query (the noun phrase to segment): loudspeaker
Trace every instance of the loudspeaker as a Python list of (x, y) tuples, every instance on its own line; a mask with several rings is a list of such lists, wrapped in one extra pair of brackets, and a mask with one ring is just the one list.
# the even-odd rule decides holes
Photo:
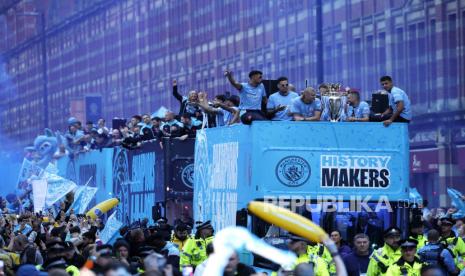
[(279, 91), (277, 86), (279, 82), (276, 80), (262, 80), (263, 85), (264, 85), (267, 97), (268, 97), (275, 92)]
[(382, 113), (386, 111), (389, 106), (389, 99), (388, 94), (384, 94), (376, 93), (377, 94), (372, 94), (372, 101), (371, 110), (375, 113)]
[(157, 221), (158, 219), (162, 218), (162, 208), (160, 204), (158, 202), (156, 205), (152, 206), (152, 217), (153, 221)]
[(126, 124), (126, 119), (125, 119), (116, 118), (112, 120), (112, 128), (114, 129), (118, 129), (122, 126), (125, 126)]

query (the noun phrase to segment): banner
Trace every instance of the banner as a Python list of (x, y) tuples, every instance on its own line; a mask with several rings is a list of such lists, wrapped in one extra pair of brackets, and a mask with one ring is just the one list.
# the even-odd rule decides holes
[(95, 187), (79, 186), (75, 192), (74, 198), (74, 202), (73, 202), (68, 211), (68, 212), (72, 209), (74, 209), (74, 213), (77, 214), (84, 214), (97, 191), (99, 189)]
[[(57, 160), (58, 167), (60, 172), (65, 178), (73, 180), (78, 186), (98, 187), (98, 192), (94, 194), (92, 199), (88, 206), (89, 207), (112, 197), (118, 198), (120, 202), (117, 207), (118, 211), (116, 216), (119, 221), (130, 224), (133, 221), (147, 217), (147, 210), (151, 210), (157, 203), (161, 203), (165, 201), (165, 196), (166, 188), (164, 180), (164, 170), (165, 166), (163, 149), (158, 142), (150, 142), (148, 143), (143, 143), (140, 148), (132, 150), (127, 150), (121, 147), (105, 148), (99, 151), (90, 151), (79, 155), (79, 157), (71, 160), (66, 156)], [(191, 180), (192, 174), (192, 170), (184, 169), (183, 175), (185, 180)], [(76, 194), (74, 199), (80, 201), (80, 196)], [(194, 144), (192, 141), (192, 148)]]
[(100, 234), (100, 239), (104, 245), (105, 244), (108, 243), (119, 231), (119, 230), (123, 225), (123, 223), (119, 221), (116, 217), (116, 212), (114, 212), (108, 219), (106, 222), (105, 227)]
[(47, 180), (43, 179), (32, 180), (33, 198), (34, 208), (34, 212), (37, 213), (44, 210), (45, 206), (46, 197), (47, 191)]
[(164, 157), (162, 149), (158, 143), (144, 143), (140, 148), (133, 150), (127, 150), (119, 148), (115, 148), (113, 159), (113, 190), (112, 195), (120, 200), (120, 204), (118, 204), (117, 218), (121, 221), (129, 224), (133, 221), (147, 217), (147, 210), (151, 210), (154, 205), (158, 202), (163, 202), (165, 198), (164, 173)]
[(42, 173), (43, 169), (38, 166), (37, 166), (32, 162), (24, 158), (23, 161), (18, 178), (17, 187), (21, 189), (25, 189), (27, 186), (27, 180), (32, 176), (38, 176)]
[(46, 199), (46, 206), (50, 206), (52, 205), (61, 199), (67, 194), (76, 188), (78, 186), (74, 182), (64, 178), (57, 175), (44, 172), (43, 177), (48, 183)]

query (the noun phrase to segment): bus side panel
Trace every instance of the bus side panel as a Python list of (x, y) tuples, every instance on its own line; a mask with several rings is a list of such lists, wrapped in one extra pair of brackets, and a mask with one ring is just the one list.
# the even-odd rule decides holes
[(409, 164), (408, 125), (400, 123), (385, 127), (380, 123), (331, 123), (327, 122), (311, 123), (279, 122), (265, 123), (257, 122), (252, 125), (254, 141), (253, 154), (253, 176), (252, 183), (257, 184), (263, 197), (276, 197), (282, 195), (308, 196), (315, 200), (317, 196), (335, 196), (339, 199), (348, 200), (355, 196), (368, 197), (372, 200), (385, 200), (394, 201), (408, 199), (409, 175)]
[(250, 127), (238, 126), (208, 129), (204, 130), (198, 132), (195, 149), (194, 195), (194, 219), (197, 221), (204, 221), (211, 220), (215, 230), (219, 230), (228, 226), (236, 225), (236, 211), (245, 208), (247, 203), (254, 198), (255, 188), (251, 186), (251, 145), (252, 141)]

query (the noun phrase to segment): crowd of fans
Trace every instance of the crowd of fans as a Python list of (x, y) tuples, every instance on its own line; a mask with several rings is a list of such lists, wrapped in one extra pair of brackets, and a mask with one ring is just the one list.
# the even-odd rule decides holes
[[(76, 276), (81, 274), (92, 275), (122, 276), (127, 275), (167, 275), (202, 275), (201, 267), (205, 268), (205, 261), (212, 252), (213, 228), (209, 222), (195, 224), (196, 234), (191, 234), (194, 224), (193, 220), (188, 216), (184, 216), (174, 221), (174, 226), (169, 225), (167, 218), (160, 218), (154, 225), (149, 225), (147, 219), (121, 227), (118, 234), (109, 242), (104, 244), (99, 237), (105, 226), (101, 219), (92, 219), (83, 215), (74, 213), (73, 209), (69, 209), (73, 199), (71, 193), (60, 205), (60, 210), (57, 216), (42, 214), (35, 214), (29, 211), (24, 211), (21, 215), (7, 214), (7, 209), (2, 209), (5, 213), (0, 216), (0, 275), (18, 275), (22, 276), (45, 275), (71, 275)], [(255, 269), (239, 262), (238, 254), (234, 254), (225, 269), (224, 275), (255, 275)]]
[(173, 80), (173, 95), (180, 103), (180, 111), (176, 114), (170, 110), (165, 111), (164, 117), (160, 117), (158, 113), (137, 115), (132, 116), (128, 122), (125, 122), (116, 128), (109, 129), (104, 119), (99, 119), (97, 123), (88, 120), (84, 127), (81, 122), (72, 116), (68, 121), (68, 129), (65, 135), (66, 140), (66, 144), (59, 148), (58, 157), (66, 154), (70, 152), (77, 153), (94, 149), (100, 149), (108, 147), (121, 146), (128, 148), (135, 148), (145, 141), (161, 140), (163, 137), (180, 139), (195, 138), (196, 131), (203, 126), (208, 127), (216, 127), (235, 124), (240, 122), (239, 117), (239, 97), (235, 95), (227, 96), (222, 94), (216, 95), (212, 101), (209, 101), (206, 92), (189, 91), (187, 97), (180, 95), (178, 91), (177, 82)]
[[(187, 214), (176, 220), (161, 218), (151, 225), (148, 218), (122, 227), (116, 237), (105, 244), (98, 238), (105, 226), (101, 219), (93, 219), (76, 213), (70, 208), (73, 198), (71, 193), (61, 202), (58, 215), (36, 214), (26, 210), (20, 215), (9, 214), (3, 199), (1, 207), (4, 214), (0, 216), (0, 275), (71, 275), (76, 276), (81, 274), (117, 276), (132, 275), (203, 275), (209, 257), (213, 251), (214, 230), (209, 221), (195, 223)], [(360, 216), (355, 236), (350, 237), (350, 241), (344, 241), (339, 230), (326, 229), (331, 239), (321, 244), (315, 243), (290, 233), (285, 240), (288, 249), (298, 255), (293, 274), (280, 271), (275, 275), (345, 275), (335, 260), (339, 258), (345, 265), (348, 275), (416, 275), (429, 276), (452, 275), (465, 275), (464, 265), (465, 249), (465, 218), (452, 219), (458, 213), (455, 208), (446, 209), (438, 208), (430, 210), (426, 206), (412, 209), (408, 232), (392, 226), (384, 230), (368, 220), (361, 220), (365, 215)], [(269, 275), (239, 261), (239, 251), (230, 256), (224, 275)], [(271, 265), (266, 268), (275, 271), (280, 267)], [(273, 237), (273, 231), (268, 231), (267, 237)]]
[[(128, 275), (142, 273), (153, 275), (173, 275), (172, 270), (179, 271), (179, 250), (170, 242), (164, 240), (171, 239), (170, 230), (164, 226), (161, 221), (155, 226), (147, 227), (147, 219), (137, 225), (133, 225), (131, 229), (127, 227), (120, 229), (121, 236), (112, 244), (103, 244), (99, 239), (99, 232), (105, 227), (100, 219), (92, 220), (81, 215), (75, 215), (71, 209), (68, 216), (63, 209), (57, 217), (40, 215), (25, 211), (21, 216), (11, 215), (5, 215), (0, 218), (0, 274), (5, 275), (46, 275), (45, 271), (52, 275), (80, 275), (80, 270), (84, 268), (89, 270), (98, 275)], [(168, 238), (163, 234), (163, 230), (168, 230)]]
[[(119, 237), (106, 244), (99, 240), (100, 232), (105, 226), (100, 218), (93, 220), (80, 214), (74, 214), (73, 210), (68, 210), (72, 197), (68, 196), (60, 205), (60, 211), (57, 216), (38, 214), (34, 214), (26, 208), (21, 215), (11, 214), (6, 200), (0, 200), (0, 207), (3, 213), (0, 217), (0, 268), (3, 263), (3, 273), (7, 275), (39, 275), (39, 270), (54, 275), (77, 275), (81, 269), (88, 269), (98, 275), (131, 275), (138, 274), (163, 275), (181, 275), (182, 271), (191, 271), (197, 275), (201, 275), (209, 255), (215, 250), (212, 246), (214, 230), (210, 222), (196, 223), (186, 214), (180, 218), (159, 219), (153, 226), (149, 224), (147, 219), (122, 227), (119, 231)], [(331, 252), (331, 244), (325, 247), (294, 235), (287, 236), (287, 248), (297, 255), (296, 269), (302, 264), (313, 263), (313, 268), (302, 269), (307, 272), (299, 275), (345, 275), (339, 273), (334, 259), (338, 254), (342, 259), (349, 275), (459, 275), (464, 275), (465, 239), (465, 218), (452, 219), (458, 215), (456, 208), (438, 208), (430, 210), (425, 207), (412, 211), (408, 230), (391, 227), (385, 230), (375, 221), (376, 214), (361, 213), (357, 219), (356, 230), (345, 242), (340, 231), (325, 227), (338, 252)], [(238, 254), (233, 254), (224, 275), (266, 275), (256, 273), (254, 268), (239, 262)], [(307, 274), (310, 269), (315, 274)]]

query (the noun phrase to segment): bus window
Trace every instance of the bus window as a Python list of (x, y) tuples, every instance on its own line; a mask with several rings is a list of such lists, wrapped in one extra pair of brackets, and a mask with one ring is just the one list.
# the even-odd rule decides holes
[[(370, 243), (375, 247), (380, 247), (384, 244), (383, 235), (384, 229), (394, 225), (404, 230), (403, 236), (406, 237), (408, 227), (405, 223), (409, 221), (410, 209), (403, 204), (398, 204), (395, 202), (390, 202), (389, 208), (379, 208), (378, 202), (367, 202), (365, 208), (354, 208), (350, 202), (340, 202), (335, 206), (318, 203), (307, 204), (296, 209), (295, 212), (311, 220), (320, 226), (329, 234), (335, 230), (340, 231), (342, 239), (351, 245), (354, 236), (359, 233), (364, 233), (368, 235), (370, 239)], [(252, 216), (251, 222), (252, 224), (251, 231), (256, 235), (261, 238), (267, 237), (267, 232), (270, 225), (254, 216)]]

